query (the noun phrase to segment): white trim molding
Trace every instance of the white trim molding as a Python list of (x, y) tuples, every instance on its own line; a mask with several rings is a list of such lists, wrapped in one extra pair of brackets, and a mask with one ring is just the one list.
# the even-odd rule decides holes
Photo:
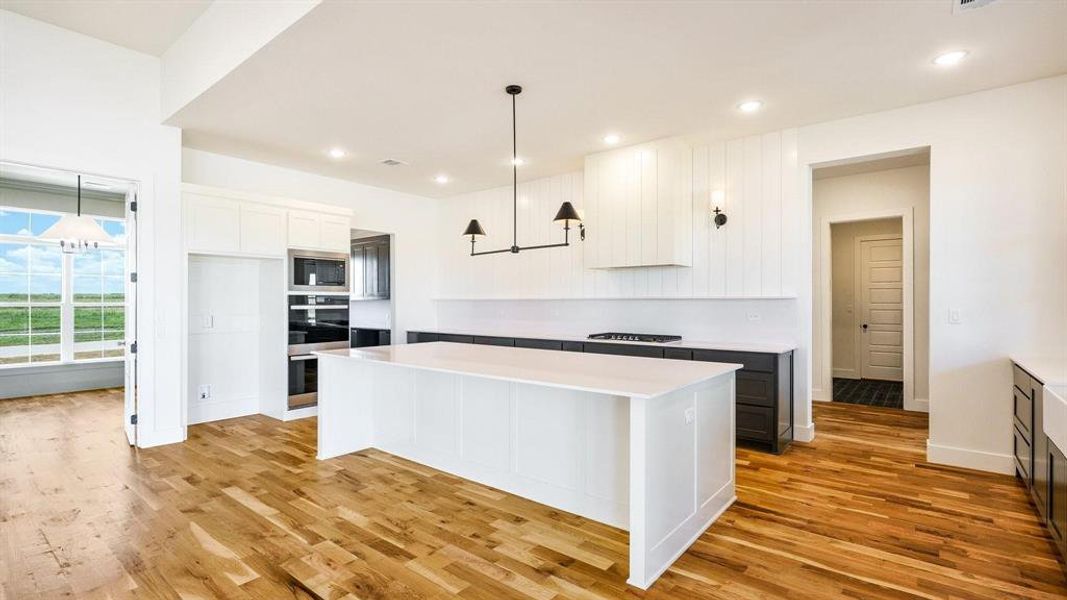
[(1014, 474), (1015, 469), (1013, 457), (1009, 454), (1002, 454), (935, 444), (927, 439), (927, 461), (932, 463), (1005, 474)]
[(810, 422), (805, 426), (794, 425), (794, 441), (806, 443), (814, 441), (815, 437), (815, 426), (814, 422)]

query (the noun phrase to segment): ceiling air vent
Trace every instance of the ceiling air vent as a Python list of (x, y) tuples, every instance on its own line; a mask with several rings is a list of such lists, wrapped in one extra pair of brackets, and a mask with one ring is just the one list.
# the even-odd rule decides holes
[(953, 13), (960, 13), (978, 9), (997, 1), (995, 0), (952, 0), (953, 4)]
[(390, 158), (386, 158), (378, 162), (383, 165), (392, 167), (406, 165), (408, 164), (406, 162), (395, 159)]

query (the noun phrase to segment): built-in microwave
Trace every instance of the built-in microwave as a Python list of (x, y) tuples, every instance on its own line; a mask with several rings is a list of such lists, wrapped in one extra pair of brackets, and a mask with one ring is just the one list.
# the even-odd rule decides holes
[(288, 288), (290, 292), (339, 293), (346, 293), (350, 292), (349, 269), (349, 255), (342, 253), (332, 253), (297, 250), (290, 250), (288, 254), (289, 258), (288, 271)]

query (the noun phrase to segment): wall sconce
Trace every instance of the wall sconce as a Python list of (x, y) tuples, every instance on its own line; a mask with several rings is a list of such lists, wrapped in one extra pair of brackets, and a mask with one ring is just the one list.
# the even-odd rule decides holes
[(715, 214), (713, 219), (716, 229), (720, 228), (727, 223), (727, 218), (726, 214), (722, 212), (720, 208), (717, 205), (712, 212)]

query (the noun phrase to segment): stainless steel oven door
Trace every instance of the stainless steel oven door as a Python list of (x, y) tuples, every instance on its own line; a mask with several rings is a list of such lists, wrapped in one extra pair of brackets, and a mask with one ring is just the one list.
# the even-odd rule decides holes
[(348, 342), (332, 342), (328, 343), (290, 345), (288, 351), (288, 400), (287, 405), (289, 410), (317, 405), (318, 373), (318, 357), (311, 353), (315, 351), (348, 348)]
[(288, 253), (288, 288), (290, 292), (319, 292), (348, 293), (350, 289), (349, 254), (292, 250)]

